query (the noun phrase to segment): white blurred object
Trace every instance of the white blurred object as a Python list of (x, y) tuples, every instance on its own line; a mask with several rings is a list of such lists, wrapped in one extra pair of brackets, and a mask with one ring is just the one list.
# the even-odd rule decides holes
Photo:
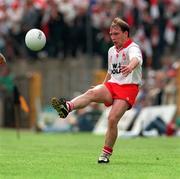
[[(137, 112), (136, 109), (132, 108), (131, 110), (127, 111), (126, 112), (120, 120), (118, 124), (118, 134), (120, 135), (124, 133), (124, 131), (126, 131), (132, 122)], [(110, 107), (106, 109), (101, 116), (95, 127), (93, 131), (94, 134), (101, 134), (101, 135), (106, 133), (107, 127), (108, 117), (111, 107)]]
[(171, 45), (174, 43), (175, 37), (175, 28), (172, 22), (170, 21), (169, 21), (166, 26), (164, 36), (165, 39), (168, 44)]
[(155, 129), (149, 131), (145, 131), (141, 132), (143, 133), (143, 136), (148, 137), (154, 137), (159, 135), (157, 130)]
[(155, 4), (151, 6), (150, 11), (151, 16), (153, 19), (157, 19), (159, 16), (159, 9), (157, 5)]
[(33, 29), (29, 30), (26, 34), (25, 39), (26, 46), (31, 50), (34, 51), (38, 51), (40, 50), (45, 46), (46, 42), (46, 37), (44, 33), (39, 29)]

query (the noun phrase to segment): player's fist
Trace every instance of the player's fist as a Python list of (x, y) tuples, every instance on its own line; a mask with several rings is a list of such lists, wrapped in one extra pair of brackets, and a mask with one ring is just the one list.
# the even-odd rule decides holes
[(122, 75), (126, 77), (127, 76), (132, 72), (132, 70), (129, 65), (121, 65), (121, 71)]

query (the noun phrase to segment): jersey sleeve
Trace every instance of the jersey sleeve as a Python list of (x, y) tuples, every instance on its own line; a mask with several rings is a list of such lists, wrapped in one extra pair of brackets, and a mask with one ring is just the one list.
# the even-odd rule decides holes
[(129, 59), (131, 62), (132, 58), (137, 58), (141, 66), (143, 62), (142, 58), (142, 54), (140, 48), (137, 46), (131, 46), (128, 51)]

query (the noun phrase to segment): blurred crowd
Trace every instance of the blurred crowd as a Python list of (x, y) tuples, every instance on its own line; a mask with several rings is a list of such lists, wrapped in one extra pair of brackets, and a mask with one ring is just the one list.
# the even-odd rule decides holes
[(163, 59), (164, 64), (163, 64), (161, 69), (159, 70), (148, 69), (143, 81), (143, 83), (140, 89), (139, 95), (138, 95), (136, 103), (136, 107), (141, 109), (142, 108), (146, 106), (165, 105), (177, 104), (178, 100), (177, 95), (178, 97), (178, 91), (179, 85), (177, 81), (179, 75), (178, 72), (180, 67), (180, 63), (179, 62), (174, 60), (171, 56), (169, 56), (165, 58), (167, 59)]
[[(161, 66), (161, 58), (163, 54), (169, 53), (178, 54), (179, 41), (180, 15), (180, 0), (82, 0), (0, 0), (0, 52), (3, 52), (7, 58), (13, 61), (17, 58), (33, 59), (44, 56), (62, 59), (70, 55), (76, 58), (79, 52), (84, 53), (97, 54), (102, 57), (102, 68), (107, 68), (107, 50), (112, 45), (109, 35), (109, 27), (113, 18), (119, 16), (128, 22), (131, 28), (131, 32), (134, 39), (142, 47), (144, 58), (144, 66), (151, 66), (155, 69), (159, 69)], [(39, 54), (27, 50), (24, 43), (24, 38), (27, 31), (32, 28), (39, 28), (43, 30), (47, 37), (47, 43), (44, 51)]]
[[(139, 110), (146, 106), (169, 104), (177, 104), (177, 86), (176, 82), (177, 76), (177, 70), (179, 66), (178, 62), (180, 45), (180, 0), (0, 0), (0, 52), (4, 54), (8, 61), (13, 63), (17, 59), (23, 59), (32, 60), (43, 57), (54, 58), (58, 58), (59, 60), (68, 59), (68, 57), (78, 58), (78, 54), (98, 55), (102, 60), (102, 69), (107, 69), (107, 51), (112, 44), (109, 34), (109, 27), (113, 18), (118, 16), (127, 21), (131, 28), (131, 36), (140, 46), (142, 50), (144, 63), (143, 77), (144, 81), (135, 106)], [(42, 52), (36, 53), (27, 49), (24, 42), (25, 35), (31, 28), (39, 28), (44, 32), (47, 38), (47, 42), (45, 47)], [(78, 112), (83, 114), (82, 111)], [(78, 116), (83, 116), (79, 114)], [(89, 112), (88, 117), (89, 120)]]

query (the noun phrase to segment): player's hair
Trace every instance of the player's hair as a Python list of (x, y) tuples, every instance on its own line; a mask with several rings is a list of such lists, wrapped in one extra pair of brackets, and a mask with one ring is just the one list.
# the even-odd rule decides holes
[(114, 18), (114, 19), (111, 24), (111, 27), (117, 26), (120, 27), (123, 32), (127, 31), (128, 32), (128, 36), (129, 38), (130, 29), (128, 23), (125, 22), (125, 21), (118, 17)]

